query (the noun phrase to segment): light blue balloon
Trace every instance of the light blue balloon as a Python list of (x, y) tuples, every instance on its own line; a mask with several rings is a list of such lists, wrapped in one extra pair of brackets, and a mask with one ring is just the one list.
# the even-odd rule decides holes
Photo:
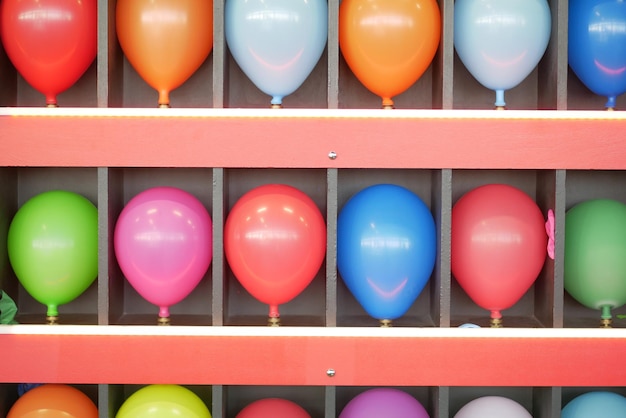
[(613, 108), (616, 104), (616, 97), (626, 92), (626, 3), (621, 0), (569, 0), (568, 29), (568, 59), (570, 66), (579, 79), (595, 94), (607, 97), (606, 108)]
[(454, 7), (454, 46), (461, 60), (470, 73), (484, 86), (496, 92), (495, 106), (505, 107), (504, 91), (517, 86), (533, 71), (546, 51), (550, 36), (551, 26), (551, 15), (547, 0), (456, 0)]
[(338, 270), (344, 282), (355, 298), (371, 317), (381, 320), (392, 320), (403, 316), (420, 294), (431, 276), (435, 265), (437, 244), (435, 222), (429, 209), (418, 196), (409, 190), (400, 186), (389, 184), (380, 184), (365, 188), (356, 194), (344, 205), (338, 217), (337, 234), (337, 258)]
[(236, 62), (251, 81), (262, 91), (272, 97), (271, 104), (281, 106), (283, 98), (298, 89), (312, 71), (319, 60), (326, 44), (328, 28), (328, 6), (326, 0), (227, 0), (225, 4), (225, 35), (228, 46)]
[(626, 417), (626, 398), (614, 392), (602, 391), (593, 391), (580, 395), (572, 400), (562, 409), (561, 418), (622, 418)]

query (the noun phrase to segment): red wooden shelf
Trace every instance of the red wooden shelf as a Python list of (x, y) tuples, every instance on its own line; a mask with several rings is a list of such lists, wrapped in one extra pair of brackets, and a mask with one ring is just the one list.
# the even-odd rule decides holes
[[(534, 329), (368, 328), (172, 327), (138, 326), (52, 326), (16, 325), (0, 327), (0, 344), (4, 360), (0, 382), (32, 382), (137, 384), (162, 383), (164, 378), (183, 384), (262, 385), (466, 386), (626, 386), (626, 330), (584, 329)], [(333, 378), (326, 373), (330, 369), (335, 371)]]
[[(86, 109), (0, 108), (0, 166), (165, 167), (201, 167), (414, 168), (572, 169), (626, 169), (626, 114), (622, 112), (590, 111), (527, 111), (353, 110), (163, 109)], [(329, 159), (329, 152), (337, 153), (336, 159)]]

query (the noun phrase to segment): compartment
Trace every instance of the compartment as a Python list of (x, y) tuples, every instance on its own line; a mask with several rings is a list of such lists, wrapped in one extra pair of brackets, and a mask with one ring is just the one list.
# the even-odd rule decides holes
[[(29, 199), (47, 191), (62, 190), (74, 192), (81, 195), (98, 207), (98, 197), (97, 168), (78, 168), (27, 167), (23, 168), (4, 168), (0, 171), (2, 200), (0, 206), (2, 213), (0, 228), (0, 233), (3, 238), (2, 251), (2, 270), (3, 274), (2, 287), (18, 306), (17, 322), (24, 323), (45, 324), (47, 307), (36, 300), (28, 293), (18, 280), (12, 269), (8, 259), (6, 239), (9, 227), (16, 213)], [(61, 323), (70, 324), (97, 324), (98, 292), (97, 279), (86, 290), (71, 302), (59, 306), (59, 319)]]
[[(234, 417), (244, 408), (254, 402), (262, 399), (273, 398), (280, 398), (295, 403), (307, 411), (311, 418), (325, 418), (325, 396), (326, 388), (319, 386), (225, 386), (223, 390), (223, 408), (224, 414), (220, 417)], [(219, 418), (216, 411), (213, 416)]]
[[(534, 110), (565, 108), (566, 101), (564, 91), (567, 84), (567, 57), (566, 53), (562, 53), (565, 43), (562, 38), (567, 38), (567, 26), (566, 15), (567, 3), (560, 0), (548, 0), (552, 20), (550, 37), (547, 49), (538, 64), (523, 81), (514, 87), (504, 92), (504, 97), (506, 104), (506, 109), (517, 110), (529, 109)], [(452, 41), (454, 34), (454, 11), (445, 15), (449, 19), (446, 24), (447, 35), (452, 39), (445, 46), (449, 49), (448, 54), (453, 56), (447, 63), (450, 68), (444, 68), (444, 74), (452, 73), (446, 81), (450, 83), (452, 87), (451, 100), (455, 109), (494, 109), (494, 104), (496, 97), (495, 91), (491, 90), (479, 83), (461, 61)], [(446, 6), (453, 9), (454, 0), (445, 0)]]
[[(196, 168), (112, 168), (104, 170), (102, 181), (102, 192), (108, 208), (108, 227), (106, 228), (108, 257), (103, 260), (105, 267), (108, 263), (108, 281), (101, 282), (103, 299), (108, 299), (108, 320), (110, 324), (142, 324), (146, 325), (157, 324), (159, 308), (146, 300), (138, 293), (124, 276), (115, 257), (114, 244), (114, 234), (115, 226), (123, 209), (134, 196), (148, 189), (165, 186), (178, 188), (191, 194), (203, 204), (212, 217), (213, 173), (212, 169)], [(172, 325), (210, 325), (212, 313), (212, 269), (211, 265), (200, 282), (186, 298), (170, 307)], [(220, 219), (212, 221), (220, 223)], [(215, 242), (214, 247), (220, 248)]]
[[(321, 212), (322, 216), (326, 221), (327, 200), (326, 171), (317, 169), (227, 169), (224, 175), (224, 205), (225, 209), (224, 222), (228, 219), (229, 212), (238, 200), (246, 193), (260, 186), (270, 184), (284, 184), (297, 188), (311, 198)], [(293, 325), (322, 326), (326, 323), (326, 290), (325, 261), (312, 281), (302, 292), (289, 302), (279, 306), (280, 318), (281, 325), (289, 326)], [(260, 302), (247, 291), (235, 277), (230, 267), (226, 262), (224, 290), (224, 299), (223, 317), (225, 325), (266, 325), (268, 320), (268, 305)]]
[[(538, 206), (546, 219), (550, 209), (555, 210), (555, 202), (557, 194), (557, 172), (549, 170), (453, 170), (452, 179), (452, 208), (462, 196), (480, 186), (490, 184), (505, 184), (516, 188), (526, 193)], [(556, 298), (554, 264), (547, 256), (543, 268), (535, 282), (523, 296), (511, 308), (502, 310), (504, 327), (552, 327), (560, 316), (559, 310), (560, 304)], [(473, 323), (482, 326), (489, 326), (489, 312), (476, 304), (461, 287), (454, 276), (451, 285), (451, 325), (456, 326), (466, 323)]]
[[(578, 204), (593, 199), (611, 199), (626, 204), (626, 190), (623, 186), (626, 181), (626, 173), (622, 171), (613, 171), (601, 170), (597, 171), (567, 170), (565, 179), (565, 213)], [(564, 326), (578, 328), (590, 327), (594, 328), (601, 325), (601, 314), (600, 310), (589, 308), (576, 301), (568, 292), (564, 290)], [(613, 316), (611, 327), (622, 328), (626, 327), (626, 322), (620, 316), (626, 315), (626, 306), (610, 310)]]
[[(441, 221), (437, 210), (441, 205), (442, 198), (441, 189), (441, 173), (436, 170), (424, 170), (378, 169), (374, 170), (352, 169), (343, 169), (338, 171), (337, 192), (337, 201), (338, 215), (351, 197), (369, 186), (380, 184), (391, 184), (403, 187), (415, 193), (431, 211), (435, 220), (437, 233), (441, 228)], [(439, 302), (441, 289), (440, 280), (437, 276), (441, 263), (445, 263), (438, 254), (436, 258), (436, 266), (428, 282), (416, 300), (402, 317), (392, 320), (392, 326), (438, 326), (440, 322)], [(337, 326), (375, 326), (380, 325), (379, 320), (372, 317), (368, 314), (349, 290), (339, 273), (337, 273)]]

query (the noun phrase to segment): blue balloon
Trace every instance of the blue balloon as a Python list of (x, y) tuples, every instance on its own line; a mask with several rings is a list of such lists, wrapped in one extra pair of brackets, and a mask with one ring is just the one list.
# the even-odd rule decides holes
[(262, 91), (272, 97), (271, 105), (281, 105), (283, 98), (298, 89), (312, 71), (319, 60), (326, 44), (328, 28), (328, 6), (326, 0), (227, 0), (225, 4), (225, 35), (228, 46), (236, 62), (251, 81)]
[(576, 76), (595, 94), (607, 97), (606, 108), (615, 108), (616, 97), (626, 92), (626, 3), (622, 0), (569, 0), (568, 32), (568, 54), (569, 64)]
[(522, 82), (535, 68), (544, 54), (549, 41), (551, 29), (551, 14), (547, 0), (457, 0), (454, 5), (454, 45), (460, 59), (471, 74), (484, 86), (496, 92), (495, 106), (505, 107), (504, 91), (513, 88)]
[(561, 418), (622, 418), (626, 417), (626, 398), (616, 393), (604, 391), (593, 391), (580, 395), (572, 400), (562, 409)]
[(403, 316), (420, 294), (427, 283), (434, 268), (436, 256), (436, 235), (434, 219), (428, 208), (417, 195), (405, 188), (389, 184), (380, 184), (365, 188), (356, 194), (345, 204), (338, 217), (337, 234), (337, 260), (339, 273), (350, 291), (369, 315), (380, 320), (392, 320)]

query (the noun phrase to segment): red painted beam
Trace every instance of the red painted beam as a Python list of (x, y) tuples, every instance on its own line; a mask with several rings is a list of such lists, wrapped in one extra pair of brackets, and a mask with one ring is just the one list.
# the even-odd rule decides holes
[[(75, 115), (73, 110), (44, 117), (41, 111), (29, 115), (24, 109), (13, 116), (6, 109), (0, 119), (0, 166), (165, 167), (199, 167), (424, 168), (563, 169), (626, 169), (626, 117), (620, 112), (583, 112), (578, 117), (572, 112), (546, 111), (525, 112), (519, 111), (344, 111), (240, 111), (228, 109), (173, 113), (157, 109), (89, 109), (82, 112), (90, 116)], [(331, 151), (336, 153), (337, 159), (327, 157)]]
[[(349, 330), (336, 329), (308, 335), (297, 333), (292, 335), (268, 333), (264, 336), (261, 328), (248, 335), (223, 333), (196, 335), (192, 333), (135, 335), (133, 326), (120, 335), (115, 327), (104, 335), (58, 334), (0, 334), (0, 345), (4, 361), (0, 377), (1, 382), (33, 382), (135, 384), (159, 383), (243, 385), (325, 385), (348, 386), (626, 386), (626, 356), (621, 355), (626, 349), (626, 338), (615, 338), (611, 330), (603, 330), (592, 338), (577, 337), (571, 332), (569, 337), (559, 337), (559, 330), (541, 330), (537, 339), (527, 332), (511, 337), (500, 337), (486, 329), (476, 333), (442, 329), (443, 336), (437, 336), (437, 329), (428, 332), (406, 329), (387, 335), (374, 332), (377, 337), (361, 335), (351, 336)], [(336, 371), (333, 377), (326, 375), (329, 369)], [(553, 332), (557, 337), (546, 337)]]

